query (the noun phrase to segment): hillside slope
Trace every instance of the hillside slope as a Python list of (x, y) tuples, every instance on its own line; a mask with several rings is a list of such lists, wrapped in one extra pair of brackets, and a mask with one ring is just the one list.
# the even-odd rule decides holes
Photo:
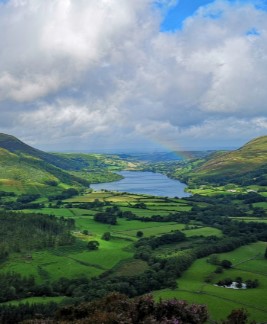
[(66, 186), (83, 186), (87, 187), (93, 182), (103, 182), (119, 180), (121, 176), (112, 172), (124, 169), (130, 169), (136, 166), (137, 163), (128, 162), (115, 155), (89, 154), (71, 154), (47, 153), (29, 146), (13, 136), (0, 133), (0, 190), (23, 191), (42, 191), (42, 192), (59, 190)]
[(79, 169), (79, 166), (71, 161), (68, 160), (63, 157), (59, 156), (55, 154), (47, 153), (43, 151), (39, 150), (28, 145), (21, 141), (17, 138), (11, 135), (3, 134), (5, 133), (0, 133), (0, 148), (2, 148), (14, 153), (19, 154), (25, 154), (42, 160), (57, 167), (67, 170), (72, 170)]
[(38, 150), (24, 143), (12, 136), (4, 134), (0, 134), (0, 190), (20, 191), (25, 192), (40, 191), (44, 192), (49, 191), (49, 187), (54, 187), (58, 185), (63, 188), (66, 186), (87, 186), (89, 182), (74, 175), (70, 174), (66, 171), (56, 166), (58, 165), (65, 164), (67, 169), (68, 160)]
[(234, 151), (216, 154), (208, 160), (199, 166), (199, 165), (189, 172), (183, 175), (183, 180), (202, 183), (203, 182), (211, 182), (223, 184), (232, 182), (247, 185), (252, 184), (267, 185), (267, 136), (263, 136), (252, 140), (240, 148)]

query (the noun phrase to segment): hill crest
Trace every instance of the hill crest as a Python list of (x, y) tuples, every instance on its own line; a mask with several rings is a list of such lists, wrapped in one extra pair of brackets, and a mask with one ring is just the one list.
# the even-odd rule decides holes
[(267, 183), (267, 136), (261, 136), (250, 141), (238, 149), (234, 151), (217, 154), (209, 158), (203, 163), (187, 173), (183, 176), (186, 181), (193, 180), (191, 181), (200, 183), (207, 182), (211, 182), (223, 184), (231, 182), (249, 185), (252, 184)]

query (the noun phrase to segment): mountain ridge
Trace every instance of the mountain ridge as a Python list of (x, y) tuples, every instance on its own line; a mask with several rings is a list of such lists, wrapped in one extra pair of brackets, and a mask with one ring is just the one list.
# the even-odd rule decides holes
[[(11, 135), (0, 133), (0, 187), (5, 188), (5, 183), (16, 183), (17, 186), (32, 189), (33, 187), (36, 192), (52, 185), (56, 186), (60, 184), (64, 189), (64, 186), (85, 186), (89, 185), (89, 182), (83, 179), (69, 173), (67, 171), (72, 168), (72, 163), (66, 159), (59, 157), (53, 155), (34, 148), (28, 145)], [(12, 189), (12, 187), (7, 189)]]
[(57, 167), (67, 170), (74, 170), (76, 169), (76, 165), (72, 163), (72, 162), (54, 154), (45, 152), (41, 150), (34, 148), (15, 137), (15, 136), (2, 133), (0, 133), (0, 148), (2, 147), (3, 148), (9, 150), (7, 151), (13, 152), (19, 154), (28, 154), (35, 157), (45, 161)]
[(188, 172), (182, 175), (183, 179), (187, 181), (200, 182), (213, 182), (223, 184), (232, 182), (242, 184), (253, 184), (267, 183), (267, 176), (265, 175), (267, 170), (267, 136), (261, 136), (251, 140), (236, 150), (229, 152), (223, 152), (207, 159), (202, 164), (197, 166)]

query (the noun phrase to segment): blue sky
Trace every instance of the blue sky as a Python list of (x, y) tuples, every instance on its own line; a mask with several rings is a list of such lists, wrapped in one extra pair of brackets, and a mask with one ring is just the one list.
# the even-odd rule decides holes
[(161, 25), (161, 30), (164, 31), (174, 31), (182, 28), (182, 24), (184, 20), (188, 17), (193, 15), (198, 8), (204, 5), (214, 2), (213, 0), (180, 0), (180, 1), (168, 11)]
[[(180, 0), (166, 12), (164, 14), (164, 18), (161, 25), (161, 29), (163, 32), (174, 31), (182, 29), (183, 23), (186, 18), (190, 17), (195, 14), (195, 13), (199, 8), (215, 2), (214, 0)], [(238, 0), (240, 1), (234, 0), (228, 0), (229, 3), (253, 4), (259, 8), (264, 9), (262, 10), (267, 10), (267, 1), (263, 0), (264, 1)]]
[(150, 0), (100, 0), (96, 1), (80, 0), (10, 0), (6, 3), (0, 0), (0, 114), (0, 132), (12, 134), (43, 150), (119, 151), (175, 150), (238, 147), (255, 137), (267, 134), (267, 57), (267, 0), (201, 0), (156, 0), (156, 15)]

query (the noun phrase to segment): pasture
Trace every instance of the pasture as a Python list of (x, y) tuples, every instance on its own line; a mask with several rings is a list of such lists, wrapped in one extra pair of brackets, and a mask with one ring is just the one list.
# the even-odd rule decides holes
[[(55, 249), (48, 249), (40, 251), (32, 251), (30, 259), (26, 259), (20, 254), (12, 254), (7, 261), (1, 265), (1, 271), (11, 271), (18, 272), (24, 275), (34, 275), (40, 284), (43, 280), (55, 281), (61, 277), (73, 278), (85, 275), (90, 278), (97, 276), (108, 270), (112, 269), (116, 272), (117, 266), (119, 273), (128, 273), (125, 265), (133, 256), (132, 245), (137, 239), (136, 235), (137, 231), (142, 231), (144, 237), (155, 236), (170, 232), (174, 230), (183, 230), (187, 237), (199, 235), (207, 236), (211, 235), (220, 236), (221, 232), (217, 229), (210, 227), (190, 226), (186, 228), (184, 224), (180, 224), (173, 222), (144, 222), (137, 220), (129, 220), (122, 218), (117, 219), (118, 225), (112, 225), (101, 223), (94, 221), (93, 216), (102, 208), (86, 209), (76, 208), (75, 204), (86, 202), (93, 202), (97, 199), (100, 201), (108, 201), (116, 205), (123, 211), (131, 211), (140, 216), (150, 217), (156, 214), (167, 215), (171, 212), (186, 210), (191, 208), (185, 200), (175, 199), (158, 198), (142, 195), (131, 195), (122, 193), (98, 192), (90, 192), (82, 196), (78, 196), (64, 201), (72, 204), (72, 208), (52, 208), (46, 207), (41, 209), (23, 210), (26, 213), (38, 213), (52, 215), (59, 217), (72, 218), (75, 220), (75, 229), (72, 234), (78, 239), (74, 246), (59, 247)], [(89, 240), (97, 240), (100, 244), (99, 250), (95, 251), (88, 251), (86, 245)], [(137, 262), (133, 259), (131, 267), (137, 271), (144, 271), (146, 268), (143, 263)], [(111, 232), (111, 240), (107, 241), (100, 239), (105, 232)], [(146, 208), (137, 208), (132, 206), (141, 202), (145, 203)], [(84, 234), (84, 230), (88, 231), (89, 236)]]
[(54, 249), (48, 249), (40, 251), (35, 251), (31, 253), (31, 258), (26, 258), (20, 254), (12, 254), (7, 262), (1, 264), (0, 270), (6, 272), (16, 272), (26, 276), (30, 275), (34, 275), (37, 282), (42, 283), (44, 280), (55, 281), (62, 277), (73, 278), (77, 278), (83, 276), (90, 278), (97, 276), (115, 266), (120, 261), (128, 259), (132, 257), (134, 254), (126, 249), (131, 242), (118, 238), (114, 238), (110, 241), (104, 241), (99, 238), (100, 246), (98, 251), (89, 251), (86, 246), (86, 242), (95, 237), (86, 236), (84, 242), (79, 240), (77, 242), (74, 246), (59, 247)]
[[(206, 304), (213, 320), (219, 320), (224, 318), (230, 313), (232, 309), (242, 308), (246, 308), (250, 314), (250, 318), (260, 322), (266, 322), (267, 318), (267, 281), (266, 260), (263, 256), (266, 247), (266, 243), (262, 242), (258, 242), (250, 245), (241, 247), (231, 252), (219, 254), (220, 260), (226, 259), (232, 261), (234, 268), (225, 271), (221, 274), (215, 274), (216, 265), (207, 263), (207, 258), (197, 260), (182, 276), (178, 281), (178, 289), (172, 290), (163, 290), (154, 292), (153, 295), (157, 298), (161, 298), (165, 299), (170, 298), (184, 299), (193, 303), (201, 303)], [(259, 287), (253, 289), (237, 290), (219, 287), (213, 285), (219, 280), (228, 277), (235, 279), (239, 275), (243, 280), (252, 279), (259, 279)], [(204, 281), (207, 276), (211, 276), (212, 280), (209, 284)]]

